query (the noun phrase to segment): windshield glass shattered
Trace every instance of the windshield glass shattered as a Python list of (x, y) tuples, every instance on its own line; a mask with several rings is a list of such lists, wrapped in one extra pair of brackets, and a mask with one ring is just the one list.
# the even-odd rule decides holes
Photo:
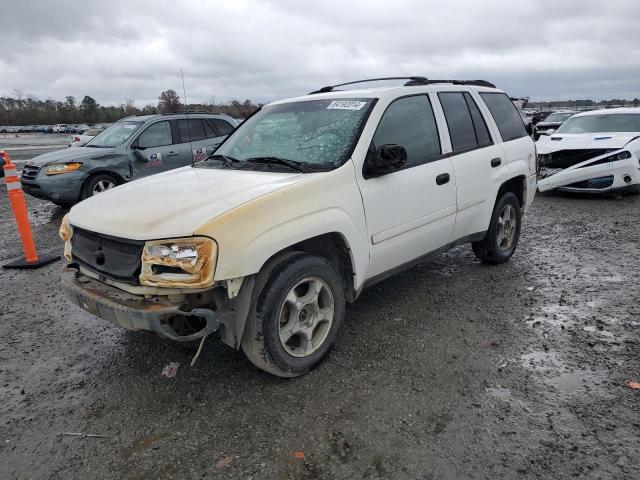
[(558, 134), (562, 133), (567, 134), (595, 133), (612, 132), (640, 132), (640, 115), (636, 114), (604, 114), (600, 115), (590, 115), (577, 117), (573, 117), (564, 122), (556, 132)]
[(268, 106), (241, 124), (220, 148), (216, 150), (214, 159), (223, 157), (254, 166), (258, 165), (257, 160), (273, 163), (275, 158), (283, 166), (282, 160), (296, 163), (307, 169), (335, 168), (346, 161), (358, 136), (367, 113), (373, 103), (373, 99), (348, 98), (350, 99), (321, 99)]
[(97, 147), (101, 148), (114, 147), (119, 145), (126, 141), (142, 124), (141, 122), (117, 122), (109, 127), (89, 141), (86, 145), (88, 147)]

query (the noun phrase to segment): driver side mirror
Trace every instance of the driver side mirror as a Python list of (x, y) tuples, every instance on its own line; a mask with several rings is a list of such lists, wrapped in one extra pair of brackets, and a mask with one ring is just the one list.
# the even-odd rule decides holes
[(407, 162), (407, 154), (406, 150), (403, 146), (395, 144), (383, 144), (374, 151), (370, 150), (366, 157), (363, 170), (363, 175), (365, 179), (378, 177), (390, 173), (399, 169)]
[(143, 149), (134, 144), (135, 145), (131, 145), (130, 149), (134, 157), (138, 160), (142, 162), (147, 162), (148, 160), (142, 152)]
[(555, 131), (555, 129), (550, 128), (543, 132), (546, 135), (551, 136)]

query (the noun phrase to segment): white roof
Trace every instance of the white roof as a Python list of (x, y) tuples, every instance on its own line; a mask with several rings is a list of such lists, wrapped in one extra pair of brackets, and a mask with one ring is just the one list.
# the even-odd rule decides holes
[(575, 115), (576, 117), (581, 116), (597, 115), (610, 114), (640, 114), (640, 107), (622, 107), (618, 108), (604, 109), (585, 111)]
[(354, 89), (336, 90), (331, 92), (311, 94), (274, 101), (268, 105), (272, 105), (312, 100), (327, 99), (362, 98), (393, 98), (407, 95), (437, 91), (457, 91), (474, 90), (482, 92), (487, 92), (504, 93), (501, 89), (474, 85), (464, 85), (448, 83), (433, 83), (426, 85), (404, 86), (401, 85), (369, 88), (363, 89)]

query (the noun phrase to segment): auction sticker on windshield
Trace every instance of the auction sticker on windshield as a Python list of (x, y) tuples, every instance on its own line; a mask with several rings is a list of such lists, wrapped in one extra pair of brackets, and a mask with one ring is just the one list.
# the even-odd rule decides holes
[(335, 100), (330, 102), (326, 109), (332, 109), (353, 110), (361, 110), (367, 103), (362, 101), (340, 100)]

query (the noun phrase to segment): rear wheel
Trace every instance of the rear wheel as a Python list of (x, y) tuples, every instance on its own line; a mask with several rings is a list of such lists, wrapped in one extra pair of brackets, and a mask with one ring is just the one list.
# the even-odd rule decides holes
[(113, 175), (107, 174), (99, 174), (90, 178), (83, 187), (81, 195), (81, 200), (88, 198), (113, 188), (118, 185), (118, 180)]
[(521, 208), (518, 198), (512, 192), (506, 192), (496, 203), (487, 235), (482, 241), (473, 243), (472, 247), (475, 254), (483, 263), (494, 264), (499, 264), (508, 261), (515, 251), (519, 240), (521, 225)]
[(335, 343), (338, 331), (343, 321), (345, 308), (345, 301), (341, 278), (332, 264), (322, 257), (302, 254), (289, 259), (274, 268), (259, 296), (255, 309), (249, 316), (243, 337), (242, 348), (249, 359), (259, 368), (281, 377), (294, 377), (304, 374), (317, 365), (329, 354)]

